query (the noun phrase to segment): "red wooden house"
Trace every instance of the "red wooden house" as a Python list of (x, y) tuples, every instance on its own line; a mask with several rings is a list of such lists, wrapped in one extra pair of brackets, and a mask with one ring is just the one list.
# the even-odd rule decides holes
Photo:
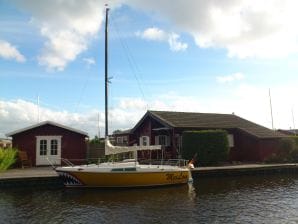
[(37, 166), (42, 165), (50, 165), (47, 159), (48, 157), (54, 164), (61, 164), (61, 158), (65, 158), (69, 160), (74, 163), (82, 163), (82, 160), (86, 159), (87, 148), (86, 139), (89, 135), (85, 132), (81, 131), (50, 121), (45, 121), (32, 126), (28, 127), (5, 134), (9, 137), (12, 137), (12, 145), (22, 151), (26, 151), (28, 155), (32, 160), (32, 164)]
[(148, 111), (129, 133), (127, 133), (128, 142), (132, 142), (142, 145), (151, 145), (158, 144), (163, 145), (166, 157), (175, 158), (181, 155), (182, 145), (182, 135), (183, 131), (222, 129), (227, 131), (230, 149), (230, 153), (229, 157), (230, 161), (262, 161), (277, 150), (279, 139), (286, 136), (281, 133), (269, 129), (244, 119), (238, 116), (231, 114), (199, 113), (178, 112), (158, 111)]

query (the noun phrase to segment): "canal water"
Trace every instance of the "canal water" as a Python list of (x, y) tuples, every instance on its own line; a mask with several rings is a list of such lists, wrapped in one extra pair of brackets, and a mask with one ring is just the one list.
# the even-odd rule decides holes
[(240, 177), (224, 177), (196, 178), (193, 185), (189, 185), (170, 187), (139, 189), (103, 190), (95, 189), (75, 189), (53, 188), (30, 188), (0, 189), (0, 223), (118, 223), (169, 223), (271, 223), (298, 223), (298, 175), (292, 174), (284, 175), (263, 175)]

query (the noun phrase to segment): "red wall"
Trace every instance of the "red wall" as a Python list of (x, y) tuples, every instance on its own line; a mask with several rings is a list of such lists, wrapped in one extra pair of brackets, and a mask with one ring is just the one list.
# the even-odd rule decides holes
[(235, 147), (231, 148), (230, 152), (230, 156), (229, 160), (232, 161), (257, 161), (261, 162), (277, 150), (278, 146), (279, 139), (278, 138), (274, 139), (260, 139), (253, 136), (249, 135), (242, 131), (236, 131), (238, 132), (234, 132), (234, 139)]
[(36, 136), (44, 136), (57, 135), (62, 136), (61, 143), (61, 157), (69, 160), (75, 163), (82, 163), (82, 161), (76, 161), (77, 159), (82, 160), (86, 160), (87, 146), (85, 140), (86, 136), (78, 133), (74, 132), (49, 124), (45, 124), (45, 125), (38, 127), (16, 134), (12, 136), (13, 138), (12, 142), (13, 146), (21, 150), (27, 151), (28, 155), (31, 159), (33, 164), (36, 165)]

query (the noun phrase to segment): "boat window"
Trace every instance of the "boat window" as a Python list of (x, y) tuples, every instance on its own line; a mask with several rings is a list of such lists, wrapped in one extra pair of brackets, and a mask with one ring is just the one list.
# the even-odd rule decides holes
[(127, 168), (123, 169), (126, 171), (136, 171), (136, 167), (129, 167)]
[(136, 171), (136, 167), (127, 167), (125, 168), (115, 168), (111, 170), (112, 172), (127, 171)]
[(110, 171), (114, 172), (117, 171), (115, 172), (120, 171), (124, 171), (123, 168), (115, 168)]

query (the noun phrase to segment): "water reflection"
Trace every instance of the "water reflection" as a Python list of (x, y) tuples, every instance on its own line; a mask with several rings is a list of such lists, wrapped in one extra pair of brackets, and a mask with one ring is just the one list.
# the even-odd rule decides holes
[(191, 201), (194, 201), (196, 197), (196, 193), (195, 188), (193, 182), (189, 182), (188, 185), (188, 196)]
[(242, 191), (247, 190), (267, 188), (283, 188), (294, 184), (298, 175), (253, 175), (249, 176), (224, 177), (213, 177), (196, 179), (195, 186), (199, 189), (197, 191), (200, 195), (217, 194), (222, 194), (230, 192), (234, 192), (240, 190)]
[(121, 189), (98, 189), (94, 188), (88, 189), (64, 189), (62, 194), (60, 194), (60, 201), (70, 200), (80, 204), (90, 204), (111, 203), (126, 203), (128, 204), (141, 203), (145, 201), (150, 201), (154, 200), (157, 204), (158, 202), (162, 203), (172, 197), (178, 199), (187, 199), (188, 185), (182, 185), (180, 186), (174, 186), (157, 188), (153, 188)]
[(51, 189), (43, 188), (33, 189), (12, 189), (0, 190), (0, 222), (7, 223), (292, 223), (298, 222), (296, 212), (298, 208), (298, 175), (278, 175), (266, 176), (262, 176), (195, 178), (194, 182), (187, 185), (157, 188), (105, 190), (95, 189)]

